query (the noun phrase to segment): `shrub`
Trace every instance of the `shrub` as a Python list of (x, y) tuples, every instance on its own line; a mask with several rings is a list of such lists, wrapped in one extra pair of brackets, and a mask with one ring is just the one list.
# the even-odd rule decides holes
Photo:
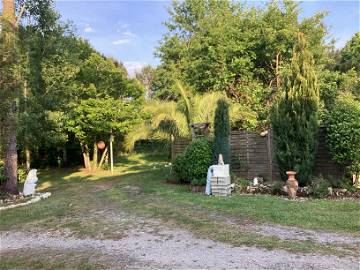
[[(211, 164), (212, 158), (212, 151), (210, 143), (204, 139), (197, 139), (192, 141), (190, 145), (186, 148), (184, 154), (177, 156), (173, 164), (173, 169), (177, 180), (184, 183), (197, 182), (201, 181), (202, 184), (205, 184), (206, 177), (208, 168)], [(201, 179), (204, 179), (203, 183)]]
[(172, 164), (172, 168), (173, 172), (176, 177), (176, 180), (180, 183), (185, 183), (188, 181), (187, 176), (185, 170), (186, 165), (185, 162), (185, 155), (183, 154), (179, 154), (174, 160)]
[(282, 181), (274, 181), (271, 186), (271, 190), (272, 194), (277, 195), (282, 195), (284, 193), (283, 188), (285, 185), (286, 184)]
[(355, 100), (354, 96), (350, 94), (343, 94), (337, 98), (333, 107), (325, 116), (325, 122), (327, 134), (327, 143), (333, 159), (338, 163), (348, 166), (351, 173), (356, 174), (360, 173), (360, 120), (360, 102)]
[(18, 167), (17, 173), (18, 175), (18, 182), (22, 183), (25, 182), (26, 178), (26, 170), (22, 167)]
[(320, 198), (327, 197), (325, 196), (329, 195), (329, 189), (328, 189), (331, 185), (328, 180), (327, 180), (322, 177), (318, 177), (313, 180), (310, 187), (310, 194), (315, 197)]
[(295, 48), (289, 72), (285, 77), (284, 83), (285, 93), (271, 110), (271, 122), (275, 134), (276, 150), (276, 156), (282, 179), (286, 179), (285, 171), (292, 170), (297, 171), (297, 178), (300, 184), (304, 185), (310, 182), (315, 159), (316, 137), (318, 126), (318, 116), (319, 96), (317, 82), (313, 65), (313, 57), (307, 49), (303, 35), (299, 35), (297, 46)]
[(225, 99), (219, 99), (217, 103), (217, 107), (215, 112), (214, 125), (214, 164), (217, 164), (219, 154), (223, 154), (224, 163), (229, 165), (230, 161), (230, 145), (229, 147), (230, 130), (229, 109), (229, 105)]
[(206, 185), (206, 179), (204, 178), (200, 178), (202, 179), (195, 179), (191, 180), (191, 184), (194, 185)]

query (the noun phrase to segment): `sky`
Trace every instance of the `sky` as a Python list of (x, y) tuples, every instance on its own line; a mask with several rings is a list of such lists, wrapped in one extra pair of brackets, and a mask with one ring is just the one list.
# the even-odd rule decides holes
[[(168, 19), (167, 7), (171, 5), (171, 1), (141, 0), (115, 0), (111, 1), (101, 0), (92, 0), (88, 1), (82, 0), (55, 0), (55, 6), (57, 10), (61, 15), (63, 21), (72, 21), (76, 29), (78, 35), (88, 40), (92, 45), (96, 49), (107, 56), (111, 56), (124, 63), (131, 76), (143, 66), (147, 64), (154, 66), (158, 65), (159, 61), (154, 54), (156, 48), (164, 33), (166, 33), (166, 28), (162, 23)], [(326, 25), (328, 26), (330, 35), (337, 40), (336, 47), (340, 48), (355, 34), (353, 33), (360, 31), (360, 0), (347, 1), (345, 0), (327, 0), (309, 1), (304, 0), (300, 5), (303, 11), (301, 17), (308, 17), (319, 11), (328, 11), (329, 13), (325, 20)], [(263, 5), (265, 1), (253, 1), (246, 1), (251, 5)]]

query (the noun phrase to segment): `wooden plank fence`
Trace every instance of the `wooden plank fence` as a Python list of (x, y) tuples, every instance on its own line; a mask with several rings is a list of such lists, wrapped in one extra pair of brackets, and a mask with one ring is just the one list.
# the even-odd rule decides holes
[[(275, 153), (274, 135), (272, 130), (269, 130), (268, 133), (263, 136), (257, 133), (243, 130), (233, 130), (230, 137), (231, 159), (231, 170), (241, 177), (252, 179), (257, 176), (263, 177), (266, 179), (280, 179), (279, 171), (276, 160)], [(336, 164), (332, 161), (330, 154), (326, 146), (325, 137), (325, 130), (321, 128), (318, 135), (318, 148), (316, 156), (314, 174), (317, 175), (322, 175), (325, 177), (331, 177), (338, 178), (343, 176), (345, 171), (343, 167)], [(175, 139), (172, 144), (172, 157), (173, 159), (179, 154), (183, 152), (186, 147), (190, 142), (190, 139)]]

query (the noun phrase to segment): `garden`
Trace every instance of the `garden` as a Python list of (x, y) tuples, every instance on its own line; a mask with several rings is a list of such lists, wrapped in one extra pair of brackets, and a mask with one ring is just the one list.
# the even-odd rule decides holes
[[(271, 1), (262, 6), (252, 6), (239, 1), (185, 1), (168, 3), (168, 16), (155, 51), (159, 64), (155, 67), (147, 65), (131, 74), (121, 60), (106, 55), (79, 34), (72, 24), (63, 20), (53, 1), (21, 1), (3, 0), (1, 5), (0, 50), (0, 242), (1, 269), (246, 269), (357, 269), (359, 261), (360, 229), (360, 32), (354, 33), (340, 49), (330, 39), (324, 11), (305, 18), (297, 1)], [(121, 24), (127, 41), (140, 38), (128, 30), (129, 25)]]

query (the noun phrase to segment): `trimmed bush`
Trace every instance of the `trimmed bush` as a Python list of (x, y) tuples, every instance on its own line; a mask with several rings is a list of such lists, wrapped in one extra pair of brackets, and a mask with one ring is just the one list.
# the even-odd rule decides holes
[(181, 183), (189, 183), (205, 185), (206, 181), (206, 177), (208, 168), (211, 164), (212, 158), (212, 151), (210, 142), (204, 139), (197, 139), (192, 141), (190, 145), (186, 148), (184, 153), (176, 157), (173, 163), (173, 171), (177, 179)]
[(217, 164), (219, 154), (223, 154), (224, 164), (230, 164), (230, 147), (229, 143), (230, 135), (230, 130), (229, 109), (229, 105), (225, 99), (219, 99), (217, 103), (217, 107), (215, 112), (214, 125), (214, 137), (215, 135), (214, 142), (214, 164)]

